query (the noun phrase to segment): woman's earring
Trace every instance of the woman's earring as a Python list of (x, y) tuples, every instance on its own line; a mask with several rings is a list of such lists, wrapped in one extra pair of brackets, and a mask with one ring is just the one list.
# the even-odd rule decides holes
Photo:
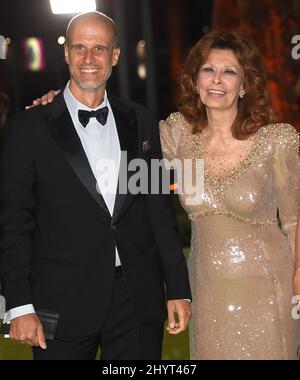
[(200, 92), (198, 84), (197, 83), (196, 90), (197, 94), (201, 93)]
[(245, 90), (241, 90), (240, 94), (239, 95), (240, 99), (242, 99), (245, 95), (246, 94)]

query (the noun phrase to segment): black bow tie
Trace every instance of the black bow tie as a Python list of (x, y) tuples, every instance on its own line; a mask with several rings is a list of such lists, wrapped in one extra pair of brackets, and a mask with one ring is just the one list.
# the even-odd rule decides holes
[(89, 123), (89, 119), (92, 117), (95, 117), (100, 124), (105, 125), (107, 120), (108, 112), (109, 111), (107, 106), (104, 107), (99, 109), (95, 111), (78, 110), (78, 116), (79, 120), (83, 127), (87, 127), (85, 126)]

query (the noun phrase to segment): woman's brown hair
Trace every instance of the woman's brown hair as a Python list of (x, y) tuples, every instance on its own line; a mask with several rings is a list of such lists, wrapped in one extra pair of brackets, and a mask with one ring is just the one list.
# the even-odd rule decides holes
[(194, 133), (200, 132), (207, 124), (207, 120), (206, 107), (201, 101), (197, 92), (197, 79), (200, 68), (206, 61), (212, 49), (232, 50), (239, 62), (243, 70), (245, 76), (244, 83), (245, 97), (239, 100), (237, 116), (232, 126), (232, 133), (234, 137), (241, 140), (245, 139), (262, 127), (275, 122), (276, 119), (267, 87), (267, 78), (265, 70), (257, 48), (249, 39), (236, 32), (222, 30), (220, 31), (212, 31), (200, 39), (192, 48), (186, 59), (183, 69), (180, 76), (180, 83), (179, 94), (177, 100), (177, 105), (178, 109), (185, 118), (193, 127)]

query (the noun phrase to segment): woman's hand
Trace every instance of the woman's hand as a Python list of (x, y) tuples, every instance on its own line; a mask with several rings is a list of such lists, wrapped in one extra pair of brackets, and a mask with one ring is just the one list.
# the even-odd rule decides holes
[(32, 104), (33, 105), (27, 106), (25, 108), (26, 110), (39, 105), (45, 105), (52, 102), (56, 95), (57, 96), (60, 92), (62, 90), (51, 90), (46, 94), (44, 95), (40, 98), (35, 99)]
[(300, 267), (299, 267), (295, 269), (294, 274), (293, 283), (294, 291), (294, 295), (300, 295)]

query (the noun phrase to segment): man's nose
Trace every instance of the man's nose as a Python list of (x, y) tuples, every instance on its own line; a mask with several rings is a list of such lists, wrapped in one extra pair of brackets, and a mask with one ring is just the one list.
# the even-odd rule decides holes
[(93, 56), (92, 50), (86, 50), (84, 57), (84, 62), (87, 63), (91, 63)]

